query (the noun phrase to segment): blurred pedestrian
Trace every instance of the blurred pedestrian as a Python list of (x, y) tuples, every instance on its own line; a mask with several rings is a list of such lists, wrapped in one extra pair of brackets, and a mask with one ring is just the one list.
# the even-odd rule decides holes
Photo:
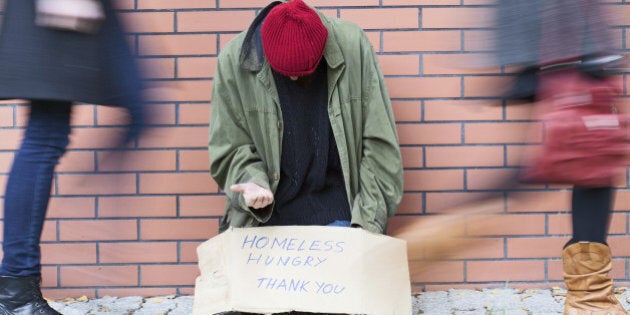
[[(500, 64), (521, 67), (506, 98), (534, 101), (563, 97), (563, 90), (553, 91), (558, 75), (576, 79), (577, 84), (583, 84), (581, 93), (590, 93), (588, 84), (601, 86), (611, 84), (612, 72), (622, 58), (614, 53), (609, 24), (610, 18), (599, 0), (557, 0), (553, 1), (537, 0), (520, 1), (512, 0), (500, 0), (498, 4), (497, 27), (498, 31), (497, 54)], [(614, 194), (614, 189), (608, 185), (575, 185), (572, 191), (571, 212), (573, 232), (572, 238), (565, 244), (562, 253), (564, 276), (567, 292), (564, 314), (627, 314), (613, 293), (613, 281), (607, 274), (611, 269), (611, 252), (606, 242)]]
[(127, 133), (122, 143), (134, 140), (142, 128), (144, 117), (140, 92), (140, 80), (110, 0), (7, 0), (0, 37), (0, 99), (24, 99), (30, 101), (30, 113), (24, 137), (15, 157), (7, 182), (4, 205), (3, 259), (0, 268), (0, 314), (58, 314), (41, 296), (40, 238), (49, 200), (54, 169), (69, 143), (70, 121), (73, 102), (126, 107), (130, 117)]

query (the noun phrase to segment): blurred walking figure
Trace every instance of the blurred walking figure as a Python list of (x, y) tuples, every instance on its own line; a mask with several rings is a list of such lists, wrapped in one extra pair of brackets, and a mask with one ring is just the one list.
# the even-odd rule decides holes
[[(608, 31), (611, 18), (598, 0), (531, 0), (525, 1), (499, 0), (497, 21), (498, 26), (497, 56), (501, 64), (522, 67), (507, 98), (514, 99), (543, 101), (550, 105), (567, 100), (566, 95), (588, 94), (587, 101), (583, 105), (593, 105), (600, 95), (596, 95), (595, 90), (602, 91), (601, 86), (610, 87), (605, 98), (612, 99), (619, 88), (613, 78), (613, 70), (622, 57), (613, 53), (613, 43)], [(564, 314), (627, 314), (613, 293), (613, 281), (607, 274), (611, 269), (611, 253), (606, 241), (614, 194), (611, 182), (607, 184), (575, 185), (572, 192), (572, 214), (573, 236), (563, 249), (562, 256), (567, 293)], [(568, 91), (559, 89), (560, 85), (572, 89), (569, 94), (562, 95)], [(566, 84), (567, 80), (575, 85)]]
[(40, 238), (49, 200), (54, 169), (69, 143), (70, 119), (73, 102), (120, 106), (124, 106), (130, 115), (130, 122), (124, 143), (137, 138), (144, 120), (140, 93), (140, 80), (110, 1), (98, 0), (7, 0), (0, 37), (0, 99), (25, 99), (30, 101), (30, 115), (24, 138), (16, 155), (9, 175), (4, 202), (3, 260), (0, 269), (0, 314), (59, 314), (46, 303), (41, 294)]

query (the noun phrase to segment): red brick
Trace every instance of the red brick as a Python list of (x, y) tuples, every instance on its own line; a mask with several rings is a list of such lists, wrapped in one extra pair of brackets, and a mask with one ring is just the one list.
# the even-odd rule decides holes
[[(478, 200), (484, 200), (488, 197), (488, 193), (470, 192), (453, 193), (449, 192), (434, 192), (426, 194), (426, 213), (448, 213), (456, 209), (470, 205), (476, 205), (470, 202)], [(504, 212), (505, 209), (503, 197), (498, 199), (487, 199), (485, 205), (485, 206), (496, 209), (496, 212)]]
[(42, 242), (49, 242), (58, 241), (57, 236), (57, 221), (47, 220), (46, 221), (45, 219), (42, 233), (41, 238), (40, 238)]
[(405, 193), (397, 209), (396, 214), (418, 214), (422, 213), (422, 194), (414, 193)]
[(45, 266), (41, 268), (42, 278), (42, 287), (54, 287), (58, 286), (58, 280), (57, 282), (58, 277), (57, 268), (52, 266), (50, 267)]
[(629, 210), (630, 202), (630, 190), (617, 190), (615, 194), (615, 202), (613, 206), (613, 210), (623, 210), (627, 211)]
[(460, 261), (409, 261), (410, 277), (412, 282), (420, 282), (424, 283), (437, 282), (437, 283), (444, 282), (462, 282), (465, 280), (464, 275), (464, 263)]
[(511, 193), (508, 202), (508, 212), (527, 212), (568, 211), (570, 208), (570, 191), (544, 191), (540, 192), (525, 192)]
[(444, 6), (457, 5), (461, 4), (460, 0), (438, 0), (440, 1), (432, 0), (382, 0), (382, 6), (403, 6), (407, 5), (416, 6), (421, 5), (419, 6), (429, 5), (433, 6), (444, 5)]
[(428, 191), (451, 190), (456, 190), (463, 189), (463, 184), (464, 176), (463, 171), (459, 170), (423, 170), (417, 171), (413, 170), (404, 172), (404, 188), (408, 191)]
[(113, 240), (136, 240), (138, 237), (136, 220), (99, 220), (95, 221), (75, 220), (65, 220), (59, 222), (59, 235), (61, 241), (90, 241)]
[(406, 145), (413, 144), (461, 144), (461, 125), (454, 123), (437, 123), (435, 124), (399, 124), (397, 128), (400, 144)]
[(160, 150), (143, 150), (141, 151), (134, 151), (124, 152), (122, 156), (110, 155), (107, 153), (99, 153), (98, 155), (99, 171), (172, 171), (176, 170), (176, 152)]
[(179, 123), (184, 124), (202, 124), (206, 126), (210, 123), (210, 104), (181, 104), (179, 107)]
[(223, 195), (210, 196), (205, 195), (201, 196), (180, 196), (180, 216), (223, 216), (225, 209), (226, 197)]
[(199, 101), (206, 102), (210, 101), (212, 86), (212, 82), (208, 80), (178, 80), (176, 81), (168, 81), (148, 82), (147, 84), (148, 88), (145, 93), (148, 100), (156, 102), (188, 102)]
[(458, 78), (450, 77), (443, 78), (431, 77), (426, 77), (418, 78), (415, 77), (411, 78), (389, 78), (385, 79), (390, 98), (427, 98), (450, 97), (460, 97), (460, 81)]
[[(549, 231), (548, 233), (553, 235), (568, 234), (572, 234), (572, 229), (571, 214), (549, 214)], [(610, 225), (608, 230), (610, 234), (627, 234), (626, 222), (626, 218), (627, 219), (625, 214), (612, 214), (611, 219)]]
[(59, 189), (58, 192), (61, 195), (90, 195), (97, 194), (101, 195), (120, 194), (132, 194), (136, 192), (136, 176), (132, 174), (95, 174), (69, 175), (59, 174), (57, 180)]
[(384, 75), (419, 75), (420, 71), (420, 60), (419, 56), (415, 55), (379, 55), (378, 58), (381, 69)]
[(471, 169), (467, 170), (467, 188), (471, 190), (498, 190), (506, 188), (502, 186), (504, 182), (513, 178), (517, 172), (516, 170), (499, 168), (494, 169)]
[(122, 21), (125, 31), (135, 33), (167, 33), (175, 31), (175, 20), (174, 13), (170, 12), (125, 12), (118, 15)]
[(392, 101), (392, 107), (394, 115), (397, 122), (403, 122), (401, 121), (410, 122), (420, 122), (422, 113), (420, 102), (416, 101)]
[(48, 207), (47, 214), (48, 218), (95, 218), (95, 198), (85, 197), (51, 197)]
[(495, 74), (500, 73), (500, 69), (497, 67), (492, 67), (484, 66), (484, 63), (488, 63), (493, 57), (488, 54), (427, 54), (422, 56), (423, 60), (423, 72), (425, 75), (464, 74)]
[(177, 16), (177, 28), (178, 32), (192, 32), (243, 31), (247, 29), (255, 17), (255, 10), (249, 11), (218, 11), (196, 12), (179, 12)]
[[(98, 126), (115, 126), (126, 125), (128, 122), (128, 115), (125, 109), (116, 107), (106, 106), (98, 106), (97, 108)], [(145, 110), (149, 113), (147, 118), (147, 124), (175, 124), (175, 104), (152, 104), (147, 106)]]
[(353, 22), (357, 24), (363, 29), (403, 29), (408, 28), (417, 29), (419, 26), (419, 10), (416, 8), (379, 8), (377, 9), (342, 9), (340, 17), (345, 20)]
[(456, 31), (383, 31), (384, 51), (387, 52), (420, 52), (443, 51), (458, 51), (461, 49), (460, 38), (460, 32)]
[(176, 197), (170, 196), (135, 196), (131, 197), (99, 197), (99, 217), (171, 217), (176, 215), (177, 207)]
[(58, 243), (41, 243), (42, 260), (42, 264), (94, 264), (96, 261), (96, 245), (92, 243), (70, 244)]
[(494, 27), (494, 10), (483, 8), (422, 8), (422, 28), (475, 28)]
[(630, 240), (630, 238), (626, 235), (622, 236), (608, 236), (607, 243), (609, 244), (613, 257), (625, 257), (630, 256), (630, 249), (627, 245)]
[(153, 128), (149, 129), (139, 142), (140, 146), (144, 148), (207, 148), (208, 136), (208, 129), (207, 125), (202, 127), (169, 127)]
[(464, 77), (464, 97), (499, 97), (505, 94), (509, 86), (509, 81), (506, 77), (498, 76), (470, 76), (468, 77)]
[(12, 152), (0, 152), (0, 172), (4, 173), (8, 173), (13, 163), (14, 157), (14, 153)]
[(98, 293), (98, 298), (111, 297), (118, 297), (135, 296), (152, 297), (165, 296), (174, 295), (172, 296), (178, 295), (178, 288), (174, 287), (168, 288), (153, 287), (149, 288), (137, 287), (132, 288), (99, 288)]
[(78, 298), (84, 296), (89, 298), (93, 298), (97, 297), (95, 289), (82, 288), (78, 289), (56, 289), (51, 288), (47, 289), (42, 289), (42, 292), (45, 298), (56, 300), (61, 300), (69, 297)]
[(179, 166), (180, 170), (187, 171), (208, 171), (210, 166), (208, 150), (180, 150), (179, 155)]
[(532, 112), (533, 108), (530, 103), (524, 103), (510, 102), (505, 109), (506, 115), (506, 120), (532, 120)]
[(192, 173), (156, 174), (158, 173), (144, 174), (140, 174), (140, 193), (147, 194), (184, 194), (207, 193), (217, 192), (218, 190), (217, 184), (213, 181), (208, 173), (204, 172), (205, 173)]
[(479, 144), (484, 143), (540, 143), (542, 140), (542, 129), (540, 123), (468, 123), (464, 125), (465, 133), (465, 142), (470, 144), (475, 143)]
[(465, 121), (488, 120), (500, 120), (502, 117), (502, 109), (499, 102), (495, 101), (487, 100), (482, 101), (472, 100), (426, 100), (424, 106), (424, 121)]
[(72, 150), (81, 149), (105, 149), (114, 147), (118, 142), (118, 141), (127, 131), (123, 128), (76, 128), (70, 136), (71, 141), (68, 149)]
[(423, 152), (421, 148), (415, 147), (404, 147), (400, 148), (402, 157), (403, 165), (406, 168), (412, 167), (415, 168), (423, 167)]
[(61, 285), (66, 287), (89, 286), (134, 286), (138, 285), (138, 267), (134, 266), (68, 266), (60, 268), (61, 280)]
[(8, 178), (8, 175), (4, 175), (6, 176), (0, 176), (0, 191), (5, 192), (6, 192), (6, 182)]
[(449, 258), (456, 259), (498, 259), (504, 257), (504, 242), (502, 238), (470, 238), (468, 239), (462, 239), (458, 241), (462, 242), (459, 250), (454, 252), (450, 253)]
[(516, 238), (507, 240), (507, 254), (508, 258), (549, 258), (558, 257), (563, 247), (569, 239), (565, 238), (548, 237), (546, 238)]
[(137, 0), (138, 5), (138, 9), (144, 10), (151, 9), (157, 9), (161, 10), (168, 9), (197, 9), (216, 8), (216, 2), (209, 0), (179, 0), (175, 1), (169, 0)]
[(198, 261), (197, 248), (201, 243), (202, 242), (180, 242), (180, 257), (181, 255), (180, 261), (182, 262), (197, 263)]
[(545, 217), (543, 214), (527, 215), (503, 214), (501, 215), (474, 215), (468, 217), (467, 228), (468, 234), (474, 236), (488, 236), (511, 235), (533, 235), (537, 234), (542, 235), (545, 233)]
[(14, 108), (13, 106), (7, 107), (2, 106), (1, 108), (0, 106), (0, 127), (12, 127), (15, 125), (14, 118)]
[(126, 243), (99, 243), (99, 263), (110, 264), (151, 263), (170, 263), (177, 262), (177, 242), (134, 242)]
[(0, 137), (3, 139), (0, 143), (0, 150), (14, 150), (18, 148), (21, 142), (23, 135), (24, 129), (4, 129), (0, 131)]
[(216, 35), (198, 34), (179, 34), (175, 35), (139, 35), (139, 53), (142, 55), (192, 55), (213, 54), (217, 54), (217, 46), (216, 48), (217, 39)]
[(177, 63), (178, 67), (177, 72), (178, 78), (210, 78), (214, 76), (216, 69), (217, 57), (186, 57), (184, 58), (178, 58)]
[[(108, 106), (97, 106), (95, 110), (96, 112), (96, 120), (92, 125), (105, 126), (126, 126), (128, 123), (128, 111), (124, 108), (120, 107)], [(93, 112), (90, 116), (94, 116)]]
[(143, 276), (141, 286), (153, 286), (176, 285), (194, 285), (196, 277), (199, 276), (199, 270), (196, 264), (194, 265), (163, 265), (157, 266), (149, 265), (141, 266), (141, 271)]
[(494, 166), (501, 166), (504, 164), (503, 157), (503, 148), (498, 146), (448, 146), (446, 147), (430, 147), (426, 148), (426, 166), (430, 168), (443, 167), (471, 167)]
[(61, 172), (90, 172), (95, 170), (94, 156), (94, 152), (78, 151), (68, 151), (65, 155), (61, 157), (59, 164), (56, 168), (56, 171)]
[(95, 126), (94, 115), (94, 111), (100, 106), (96, 106), (88, 104), (81, 104), (77, 105), (74, 105), (72, 109), (71, 124), (73, 126)]
[(466, 266), (467, 274), (467, 281), (502, 281), (506, 282), (519, 281), (540, 281), (545, 280), (545, 274), (544, 262), (540, 261), (469, 261)]
[(171, 79), (175, 77), (175, 60), (171, 58), (143, 58), (138, 60), (138, 66), (141, 71), (142, 77), (146, 78), (157, 79)]
[(218, 234), (218, 220), (212, 219), (180, 219), (176, 220), (160, 219), (145, 219), (140, 222), (141, 240), (170, 240), (174, 239), (181, 240), (206, 240)]

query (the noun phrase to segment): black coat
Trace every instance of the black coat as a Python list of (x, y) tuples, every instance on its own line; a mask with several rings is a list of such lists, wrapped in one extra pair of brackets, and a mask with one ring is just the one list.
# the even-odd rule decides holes
[(140, 79), (128, 47), (112, 6), (109, 0), (102, 1), (105, 8), (106, 20), (97, 35), (89, 35), (73, 32), (49, 29), (35, 25), (35, 0), (6, 0), (3, 24), (0, 35), (0, 99), (37, 99), (75, 101), (104, 105), (114, 105), (127, 106), (140, 104)]

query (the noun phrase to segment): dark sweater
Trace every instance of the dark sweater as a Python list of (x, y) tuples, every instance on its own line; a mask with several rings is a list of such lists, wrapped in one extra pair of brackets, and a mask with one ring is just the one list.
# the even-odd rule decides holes
[(350, 220), (350, 207), (347, 197), (337, 146), (332, 132), (327, 108), (328, 100), (326, 64), (324, 60), (312, 75), (293, 81), (288, 77), (273, 72), (282, 111), (284, 129), (282, 143), (280, 182), (275, 194), (274, 212), (266, 225), (326, 225), (336, 220)]

